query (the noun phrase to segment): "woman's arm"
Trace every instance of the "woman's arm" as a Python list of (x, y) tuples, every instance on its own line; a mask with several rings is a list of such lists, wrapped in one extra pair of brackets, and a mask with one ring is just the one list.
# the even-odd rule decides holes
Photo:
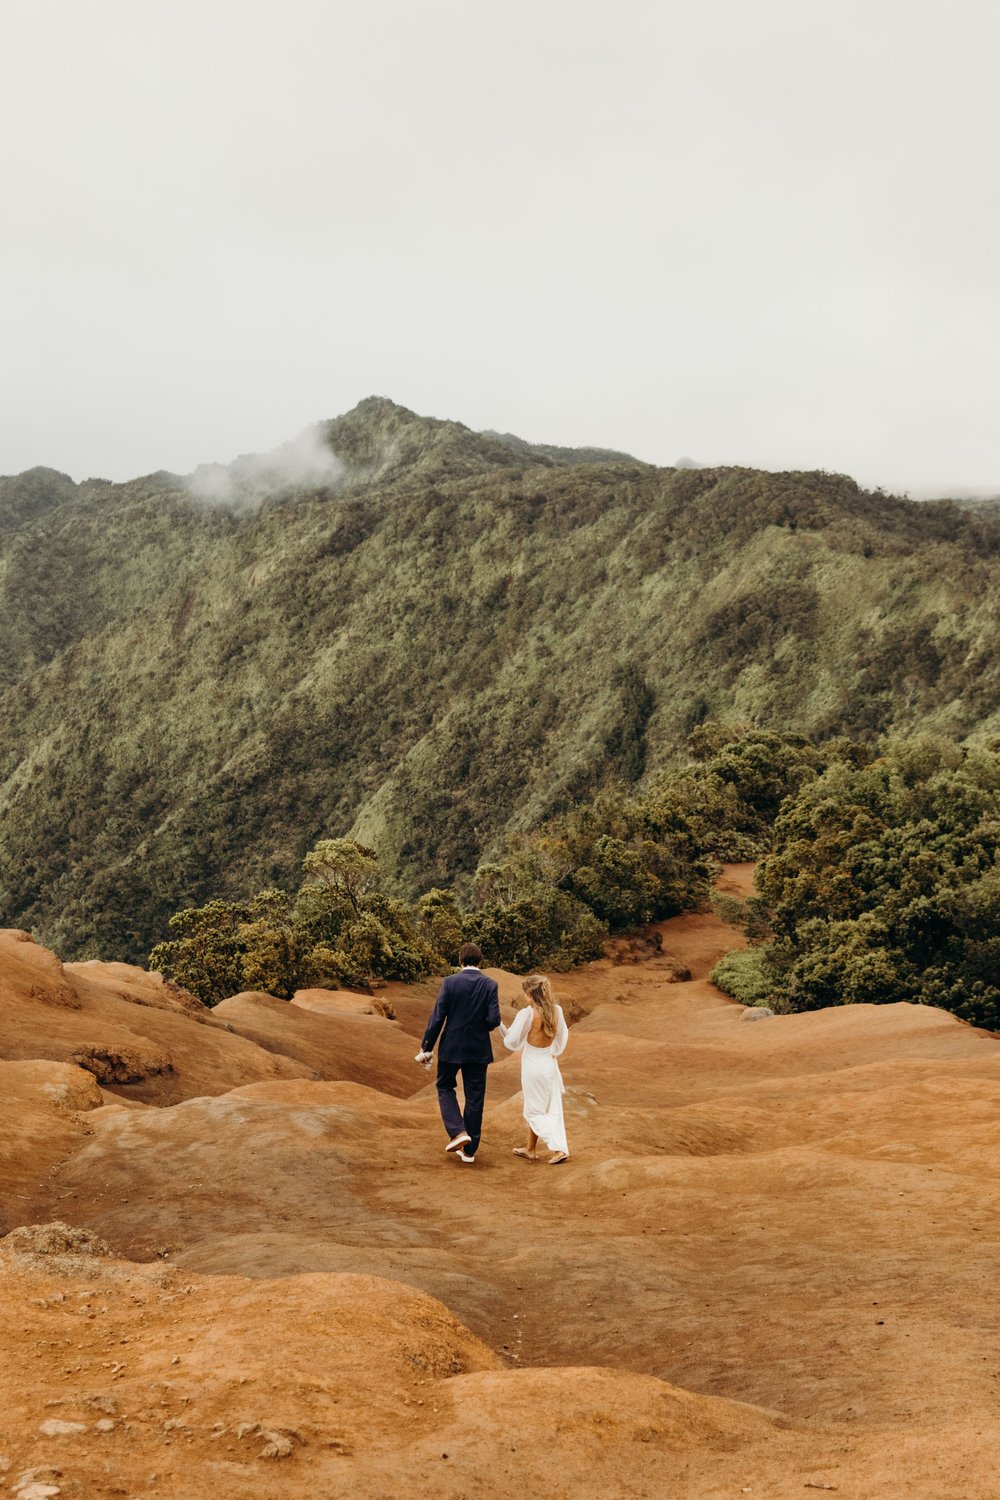
[(564, 1051), (568, 1041), (568, 1029), (562, 1008), (557, 1006), (557, 1027), (555, 1036), (551, 1045), (552, 1056), (558, 1056)]
[(512, 1052), (518, 1052), (523, 1050), (527, 1034), (530, 1029), (532, 1016), (531, 1007), (527, 1005), (523, 1010), (519, 1011), (503, 1036), (504, 1046)]

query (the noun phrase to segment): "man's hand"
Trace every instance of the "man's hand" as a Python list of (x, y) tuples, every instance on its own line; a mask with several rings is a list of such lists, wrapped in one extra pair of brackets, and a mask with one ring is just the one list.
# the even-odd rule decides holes
[(421, 1050), (415, 1056), (415, 1062), (429, 1069), (433, 1059), (433, 1052)]

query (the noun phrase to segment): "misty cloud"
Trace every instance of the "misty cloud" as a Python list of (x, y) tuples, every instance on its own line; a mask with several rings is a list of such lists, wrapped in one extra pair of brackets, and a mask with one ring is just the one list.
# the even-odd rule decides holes
[(324, 441), (318, 426), (311, 426), (294, 439), (266, 453), (243, 455), (227, 465), (213, 463), (200, 465), (187, 480), (188, 492), (199, 502), (237, 508), (252, 507), (287, 489), (341, 484), (347, 475), (347, 467)]

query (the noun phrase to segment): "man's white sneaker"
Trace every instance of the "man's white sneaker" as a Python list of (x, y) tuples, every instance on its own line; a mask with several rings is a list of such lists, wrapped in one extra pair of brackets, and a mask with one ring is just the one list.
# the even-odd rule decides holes
[(458, 1151), (465, 1145), (471, 1143), (471, 1137), (468, 1132), (462, 1131), (448, 1142), (444, 1149), (448, 1153)]
[(475, 1156), (468, 1154), (464, 1149), (457, 1152), (458, 1160), (466, 1164), (475, 1164)]

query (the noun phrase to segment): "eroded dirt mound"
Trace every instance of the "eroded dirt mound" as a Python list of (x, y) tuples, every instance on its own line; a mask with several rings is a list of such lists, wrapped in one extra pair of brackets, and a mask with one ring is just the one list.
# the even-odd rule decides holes
[(40, 1269), (51, 1273), (71, 1275), (90, 1270), (90, 1259), (94, 1257), (111, 1257), (113, 1253), (109, 1245), (92, 1232), (61, 1222), (21, 1226), (0, 1239), (0, 1258), (7, 1268), (23, 1271)]
[(42, 1061), (0, 1062), (0, 1234), (35, 1217), (39, 1211), (48, 1212), (55, 1201), (49, 1180), (53, 1169), (81, 1144), (88, 1130), (83, 1116), (103, 1105), (102, 1095), (92, 1075), (73, 1066)]
[[(747, 1494), (778, 1500), (826, 1488), (862, 1498), (907, 1493), (935, 1500), (993, 1500), (997, 1427), (992, 1374), (1000, 1327), (993, 1291), (999, 1199), (1000, 1051), (995, 1040), (932, 1008), (859, 1006), (741, 1024), (742, 1010), (711, 987), (706, 974), (735, 937), (711, 914), (691, 914), (660, 926), (647, 957), (587, 964), (556, 983), (575, 1020), (563, 1064), (571, 1160), (562, 1167), (522, 1163), (510, 1150), (522, 1137), (519, 1060), (502, 1053), (491, 1071), (483, 1148), (471, 1170), (445, 1156), (433, 1081), (411, 1062), (438, 985), (386, 986), (397, 1024), (344, 1003), (288, 1005), (263, 996), (238, 996), (212, 1026), (178, 1013), (174, 1022), (274, 1063), (280, 1044), (298, 1076), (253, 1076), (164, 1107), (123, 1107), (82, 1070), (59, 1062), (0, 1063), (0, 1172), (24, 1197), (2, 1197), (8, 1225), (54, 1221), (90, 1232), (134, 1263), (94, 1256), (70, 1276), (3, 1268), (0, 1305), (12, 1357), (0, 1379), (0, 1449), (11, 1473), (79, 1495), (158, 1494), (177, 1500), (228, 1495), (663, 1496), (704, 1500)], [(40, 1016), (98, 1023), (95, 995), (48, 954), (35, 964), (51, 995), (14, 998)], [(346, 1050), (347, 1025), (372, 1039), (369, 1078), (315, 1079)], [(498, 975), (508, 1017), (521, 989), (517, 976)], [(685, 963), (693, 978), (671, 983), (661, 953)], [(730, 890), (746, 890), (746, 869), (725, 872)]]
[(276, 1077), (310, 1076), (312, 1069), (290, 1057), (272, 1053), (230, 1030), (196, 999), (157, 976), (119, 964), (61, 964), (54, 954), (32, 942), (28, 934), (0, 930), (0, 1059), (44, 1059), (77, 1063), (92, 1073), (99, 1082), (138, 1101), (162, 1105), (203, 1094), (217, 1094), (247, 1082)]
[(106, 1085), (128, 1085), (142, 1083), (173, 1072), (174, 1068), (171, 1056), (161, 1051), (131, 1047), (118, 1047), (92, 1045), (79, 1048), (69, 1057), (71, 1062), (90, 1073), (100, 1083)]
[(414, 1046), (400, 1026), (376, 1009), (379, 1002), (363, 996), (353, 997), (367, 1002), (367, 1013), (344, 1009), (343, 992), (331, 992), (335, 1002), (328, 1011), (320, 1008), (321, 991), (310, 991), (311, 1004), (289, 1003), (261, 993), (246, 993), (226, 1000), (216, 1007), (213, 1014), (234, 1030), (267, 1051), (297, 1060), (317, 1078), (360, 1082), (401, 1097), (413, 1093), (420, 1083), (413, 1064)]
[[(102, 1260), (83, 1267), (78, 1288), (9, 1256), (10, 1236), (0, 1249), (7, 1273), (0, 1287), (1, 1314), (17, 1309), (16, 1361), (0, 1368), (0, 1447), (9, 1473), (53, 1486), (67, 1498), (142, 1493), (197, 1500), (223, 1495), (310, 1496), (318, 1494), (479, 1496), (526, 1492), (527, 1485), (547, 1496), (656, 1492), (655, 1485), (677, 1478), (699, 1451), (732, 1468), (731, 1449), (750, 1440), (794, 1443), (769, 1414), (680, 1392), (646, 1377), (604, 1370), (513, 1371), (433, 1298), (370, 1276), (308, 1275), (267, 1282), (183, 1276), (163, 1266), (141, 1268)], [(19, 1240), (39, 1245), (60, 1237), (49, 1227), (18, 1231)]]
[(373, 1015), (392, 1020), (396, 1018), (391, 1002), (380, 995), (337, 989), (308, 988), (296, 991), (290, 1003), (294, 1006), (326, 1016), (348, 1015)]

